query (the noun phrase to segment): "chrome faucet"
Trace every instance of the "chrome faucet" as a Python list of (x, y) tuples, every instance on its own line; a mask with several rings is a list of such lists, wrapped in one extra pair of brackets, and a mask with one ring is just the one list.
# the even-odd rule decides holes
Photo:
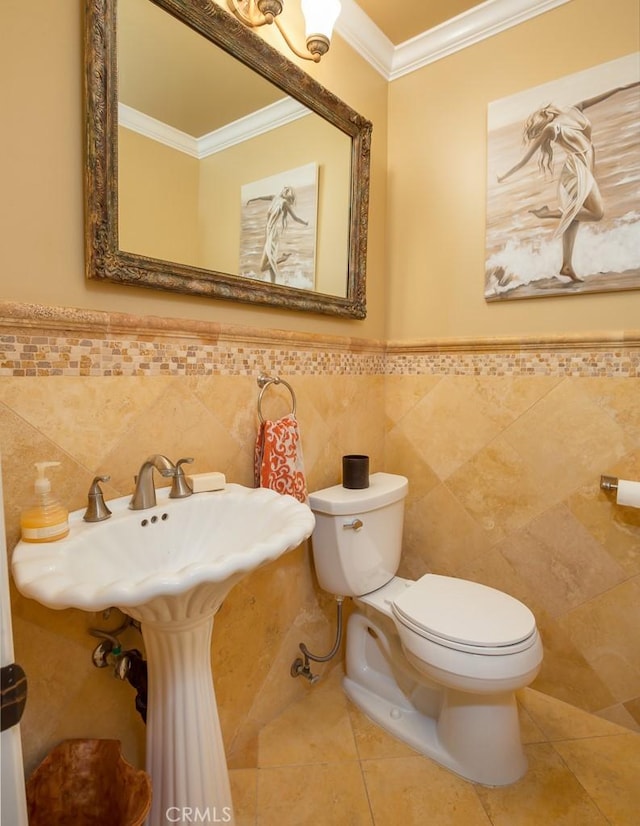
[(154, 468), (158, 470), (163, 477), (175, 477), (177, 472), (176, 466), (166, 457), (160, 454), (156, 454), (147, 458), (138, 472), (135, 491), (130, 503), (129, 508), (136, 510), (140, 510), (150, 508), (156, 506), (156, 494), (153, 476), (153, 472)]

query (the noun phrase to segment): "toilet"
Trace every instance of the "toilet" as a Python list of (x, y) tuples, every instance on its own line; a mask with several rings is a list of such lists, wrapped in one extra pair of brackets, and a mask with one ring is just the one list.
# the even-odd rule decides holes
[(531, 683), (540, 669), (544, 652), (534, 616), (524, 604), (500, 591), (471, 581), (429, 573), (414, 581), (396, 576), (401, 554), (404, 506), (409, 484), (404, 476), (374, 472), (366, 489), (346, 489), (341, 484), (309, 494), (309, 504), (317, 519), (311, 543), (319, 586), (338, 597), (353, 597), (355, 608), (347, 624), (344, 688), (347, 695), (369, 718), (421, 753), (468, 780), (491, 787), (512, 784), (524, 775), (528, 766), (521, 743), (515, 691)]

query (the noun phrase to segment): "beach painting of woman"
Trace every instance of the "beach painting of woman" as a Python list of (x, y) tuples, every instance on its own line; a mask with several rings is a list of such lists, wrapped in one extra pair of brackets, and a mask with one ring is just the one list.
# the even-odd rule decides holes
[(488, 114), (487, 212), (486, 235), (485, 295), (487, 301), (595, 292), (640, 289), (640, 52), (621, 58), (490, 104)]
[(246, 277), (295, 288), (314, 290), (318, 183), (318, 164), (311, 163), (241, 186), (240, 275)]

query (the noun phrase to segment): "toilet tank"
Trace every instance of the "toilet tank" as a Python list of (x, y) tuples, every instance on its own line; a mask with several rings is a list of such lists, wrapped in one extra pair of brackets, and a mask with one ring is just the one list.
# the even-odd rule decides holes
[(332, 594), (344, 596), (361, 596), (379, 588), (395, 576), (400, 562), (402, 539), (404, 504), (408, 489), (408, 480), (402, 476), (384, 473), (375, 473), (370, 476), (370, 486), (365, 489), (346, 489), (341, 484), (309, 494), (309, 504), (316, 517), (316, 525), (311, 539), (314, 562), (320, 586)]

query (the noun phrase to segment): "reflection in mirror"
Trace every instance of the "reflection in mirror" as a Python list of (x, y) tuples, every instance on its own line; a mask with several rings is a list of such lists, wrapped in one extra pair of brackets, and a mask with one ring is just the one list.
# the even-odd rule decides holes
[(361, 318), (366, 315), (365, 284), (369, 166), (371, 124), (214, 4), (188, 0), (90, 0), (87, 17), (88, 195), (88, 277), (142, 286)]

